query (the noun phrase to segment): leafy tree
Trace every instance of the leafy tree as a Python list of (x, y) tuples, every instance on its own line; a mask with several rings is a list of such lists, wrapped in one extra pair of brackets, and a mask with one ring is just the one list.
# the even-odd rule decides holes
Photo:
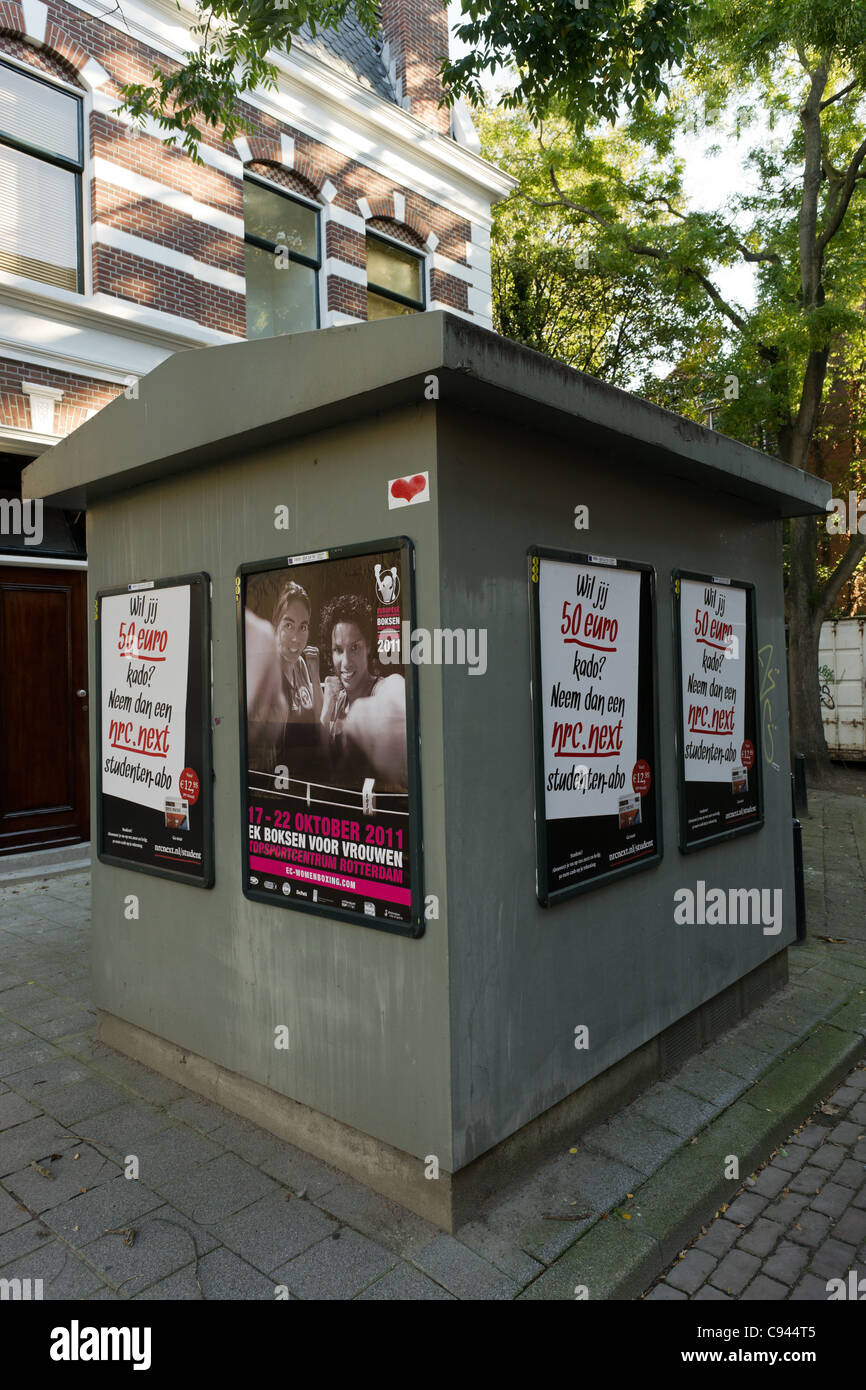
[[(612, 117), (621, 102), (638, 108), (664, 88), (664, 66), (684, 52), (690, 0), (462, 0), (463, 19), (456, 32), (472, 51), (442, 66), (449, 103), (461, 95), (477, 103), (481, 95), (480, 79), (485, 72), (516, 65), (520, 69), (518, 85), (507, 100), (539, 114), (549, 99), (559, 100), (576, 124), (592, 116)], [(179, 143), (195, 159), (205, 125), (221, 130), (230, 141), (245, 125), (236, 105), (246, 92), (275, 87), (278, 72), (270, 54), (290, 51), (293, 36), (305, 25), (313, 32), (336, 28), (349, 11), (372, 36), (379, 31), (377, 0), (196, 0), (197, 17), (191, 31), (193, 43), (180, 68), (155, 68), (151, 83), (129, 83), (123, 90), (127, 110), (140, 119), (149, 114), (159, 122), (170, 142)]]
[[(826, 437), (833, 427), (828, 369), (832, 356), (839, 381), (863, 359), (866, 340), (866, 5), (838, 6), (825, 0), (707, 0), (692, 11), (690, 45), (662, 100), (636, 105), (604, 130), (575, 123), (562, 103), (550, 102), (536, 132), (537, 158), (522, 180), (522, 191), (544, 215), (555, 214), (598, 237), (608, 268), (627, 277), (638, 263), (651, 268), (665, 304), (659, 344), (683, 342), (684, 321), (692, 324), (690, 345), (672, 354), (678, 366), (666, 381), (645, 373), (643, 393), (699, 419), (715, 406), (715, 423), (748, 443), (767, 448), (798, 468), (827, 468)], [(788, 525), (786, 587), (793, 745), (817, 772), (827, 764), (816, 674), (820, 626), (866, 554), (866, 536), (854, 534), (828, 566), (825, 519), (795, 518)], [(753, 142), (742, 189), (721, 211), (698, 211), (687, 200), (679, 137), (690, 129), (729, 138), (751, 134)], [(738, 264), (755, 268), (757, 299), (748, 309), (723, 291), (723, 271)], [(860, 460), (854, 458), (848, 475), (859, 479)]]

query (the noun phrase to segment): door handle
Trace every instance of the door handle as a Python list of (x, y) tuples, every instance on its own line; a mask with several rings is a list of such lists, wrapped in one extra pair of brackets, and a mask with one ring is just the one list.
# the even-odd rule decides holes
[(83, 699), (87, 697), (87, 690), (83, 689), (76, 690), (77, 697)]

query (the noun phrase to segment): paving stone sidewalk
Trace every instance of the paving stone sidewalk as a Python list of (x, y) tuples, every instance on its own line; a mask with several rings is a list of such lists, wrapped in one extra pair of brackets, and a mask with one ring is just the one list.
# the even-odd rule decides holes
[(645, 1296), (649, 1300), (827, 1300), (830, 1292), (839, 1292), (839, 1285), (828, 1289), (829, 1280), (841, 1279), (847, 1297), (851, 1270), (858, 1281), (866, 1276), (866, 1064), (861, 1063), (809, 1118), (743, 1186), (733, 1202), (725, 1206), (692, 1245)]
[[(863, 912), (866, 854), (866, 803), (858, 797), (812, 798), (813, 820), (806, 822), (809, 902), (814, 939), (790, 952), (792, 982), (750, 1019), (615, 1115), (552, 1155), (530, 1180), (510, 1186), (481, 1217), (450, 1236), (308, 1155), (96, 1042), (89, 986), (89, 879), (79, 875), (0, 889), (0, 1279), (41, 1278), (48, 1299), (273, 1299), (279, 1286), (292, 1298), (415, 1300), (569, 1296), (545, 1291), (565, 1256), (690, 1142), (691, 1136), (733, 1103), (847, 998), (866, 992), (866, 924)], [(130, 1154), (138, 1160), (138, 1179), (124, 1176)]]

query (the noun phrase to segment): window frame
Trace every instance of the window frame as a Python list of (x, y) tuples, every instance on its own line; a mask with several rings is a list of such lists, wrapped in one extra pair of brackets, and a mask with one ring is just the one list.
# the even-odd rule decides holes
[[(321, 280), (323, 267), (322, 248), (322, 206), (314, 200), (305, 198), (257, 174), (244, 171), (243, 183), (250, 182), (310, 210), (315, 212), (317, 261), (291, 250), (288, 246), (269, 242), (244, 228), (244, 246), (248, 244), (273, 255), (279, 248), (287, 252), (289, 260), (313, 271), (315, 276), (315, 330), (321, 328), (322, 315), (321, 308)], [(277, 334), (271, 336), (292, 336), (289, 334)]]
[(415, 257), (421, 264), (420, 286), (421, 290), (421, 301), (416, 301), (395, 291), (385, 288), (370, 280), (368, 272), (366, 287), (368, 293), (373, 293), (409, 308), (418, 313), (426, 312), (428, 303), (428, 258), (425, 252), (396, 237), (389, 236), (376, 229), (365, 228), (365, 251), (367, 239), (375, 240)]
[[(85, 171), (85, 95), (68, 84), (36, 72), (26, 65), (2, 53), (0, 57), (0, 68), (4, 67), (21, 74), (33, 81), (75, 97), (77, 104), (77, 127), (79, 158), (75, 161), (48, 151), (39, 146), (19, 140), (0, 129), (0, 144), (15, 150), (27, 156), (55, 166), (73, 174), (74, 178), (75, 225), (76, 237), (76, 288), (73, 292), (82, 295), (85, 291), (83, 186)], [(46, 285), (51, 288), (63, 288), (28, 276), (20, 276), (31, 284)]]

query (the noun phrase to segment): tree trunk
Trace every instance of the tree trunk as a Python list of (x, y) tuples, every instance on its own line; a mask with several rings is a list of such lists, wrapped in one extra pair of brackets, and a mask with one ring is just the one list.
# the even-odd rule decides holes
[(786, 616), (788, 627), (788, 662), (791, 756), (800, 753), (805, 756), (808, 776), (814, 782), (828, 781), (830, 765), (821, 712), (818, 672), (818, 651), (823, 614), (816, 601), (816, 518), (799, 516), (790, 521), (789, 580), (786, 595)]

